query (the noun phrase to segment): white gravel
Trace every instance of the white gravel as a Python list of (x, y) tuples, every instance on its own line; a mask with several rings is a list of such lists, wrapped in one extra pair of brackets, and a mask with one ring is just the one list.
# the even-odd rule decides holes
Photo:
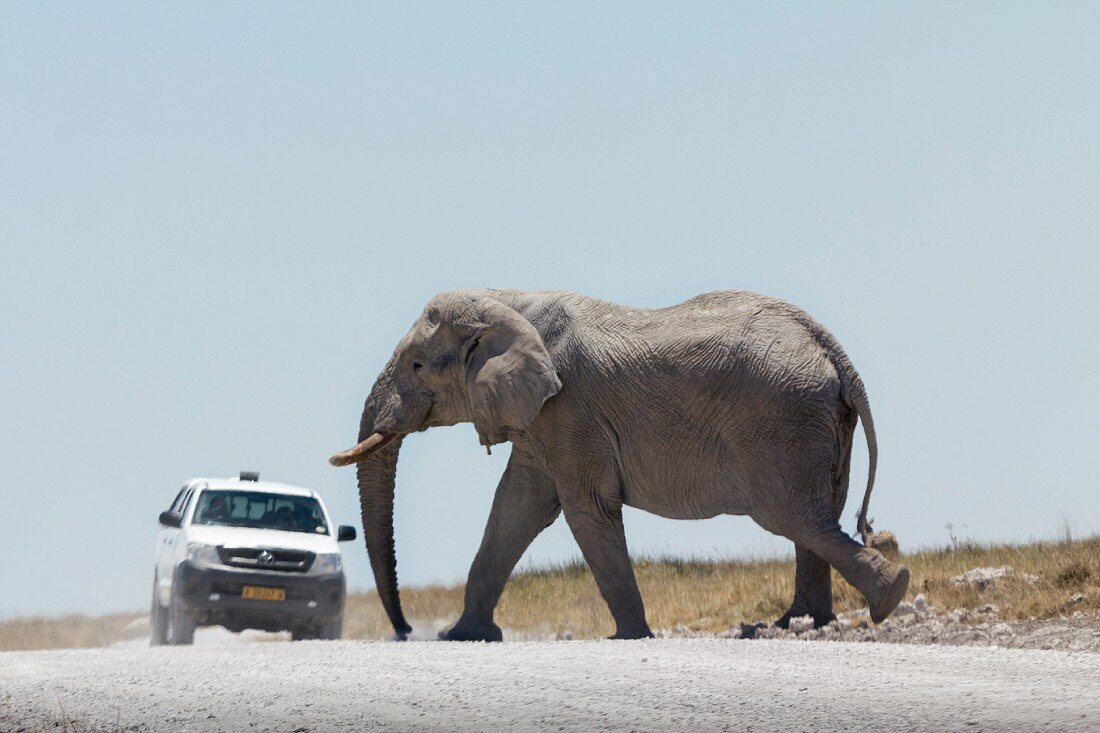
[(283, 642), (205, 644), (189, 648), (126, 648), (0, 654), (0, 731), (274, 731), (320, 733), (326, 731), (1030, 731), (1094, 731), (1100, 729), (1100, 656), (1095, 653), (985, 648), (717, 639), (666, 639), (635, 642), (583, 641), (459, 644), (436, 642)]

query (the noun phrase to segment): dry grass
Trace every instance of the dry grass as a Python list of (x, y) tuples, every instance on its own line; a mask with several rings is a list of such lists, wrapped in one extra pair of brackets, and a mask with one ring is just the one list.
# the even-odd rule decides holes
[[(1001, 618), (1051, 618), (1077, 610), (1100, 611), (1100, 536), (1082, 540), (1066, 539), (1025, 545), (981, 545), (955, 542), (946, 549), (925, 550), (901, 556), (912, 572), (909, 599), (922, 592), (936, 609), (975, 608), (991, 602), (999, 607)], [(666, 628), (682, 625), (699, 631), (723, 631), (739, 623), (775, 619), (786, 609), (793, 592), (793, 560), (724, 560), (641, 558), (634, 564), (652, 628)], [(521, 571), (510, 580), (497, 611), (496, 622), (516, 635), (588, 638), (607, 636), (613, 632), (612, 620), (584, 563), (573, 562), (554, 567)], [(137, 613), (97, 617), (29, 618), (0, 622), (0, 650), (102, 646), (146, 633)], [(403, 607), (411, 623), (420, 630), (456, 620), (462, 609), (463, 587), (459, 586), (408, 587), (402, 591)], [(346, 609), (345, 637), (355, 639), (386, 638), (393, 633), (374, 591), (350, 595)], [(950, 578), (977, 567), (1011, 565), (1016, 572), (984, 589), (950, 583)], [(864, 607), (858, 593), (837, 576), (833, 585), (837, 611), (851, 611)], [(1079, 593), (1085, 598), (1074, 604), (1069, 599)]]
[(148, 630), (145, 613), (123, 613), (94, 617), (74, 614), (58, 617), (29, 617), (0, 621), (0, 651), (40, 650), (51, 649), (104, 647), (116, 642), (138, 638), (147, 638)]
[[(1015, 545), (957, 544), (942, 550), (926, 550), (901, 556), (912, 572), (909, 600), (923, 592), (933, 606), (943, 610), (997, 604), (1002, 618), (1050, 618), (1077, 610), (1100, 611), (1100, 536), (1088, 539)], [(743, 622), (776, 619), (788, 608), (793, 592), (794, 560), (738, 560), (714, 561), (701, 559), (641, 558), (634, 563), (651, 628), (668, 628), (680, 625), (699, 631), (723, 631)], [(517, 573), (510, 581), (496, 611), (497, 624), (519, 635), (592, 638), (610, 635), (614, 630), (611, 617), (585, 564), (576, 562), (554, 567)], [(462, 586), (403, 589), (402, 597), (407, 617), (414, 626), (456, 620), (462, 609)], [(351, 638), (385, 638), (393, 633), (374, 591), (350, 597), (344, 636)], [(1011, 565), (1017, 571), (983, 590), (951, 583), (950, 579), (976, 567)], [(837, 613), (864, 608), (862, 597), (834, 572), (834, 594)], [(1085, 600), (1071, 605), (1070, 597), (1080, 592)], [(1026, 580), (1025, 575), (1037, 576), (1036, 582)]]

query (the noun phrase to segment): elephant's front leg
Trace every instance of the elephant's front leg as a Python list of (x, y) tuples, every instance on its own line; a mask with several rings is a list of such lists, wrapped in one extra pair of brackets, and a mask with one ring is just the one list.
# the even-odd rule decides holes
[(566, 519), (587, 563), (591, 569), (601, 593), (610, 610), (616, 624), (616, 632), (612, 639), (630, 639), (649, 638), (653, 636), (646, 621), (644, 607), (628, 552), (622, 519), (621, 506), (610, 506), (595, 500), (592, 505), (566, 505), (564, 509)]
[(454, 626), (440, 634), (440, 639), (460, 641), (501, 641), (502, 631), (494, 622), (494, 610), (513, 569), (525, 550), (540, 532), (554, 522), (560, 512), (560, 506), (553, 479), (537, 470), (517, 462), (515, 450), (507, 468), (498, 485), (489, 518), (480, 548), (472, 564), (465, 589), (465, 603), (463, 613)]

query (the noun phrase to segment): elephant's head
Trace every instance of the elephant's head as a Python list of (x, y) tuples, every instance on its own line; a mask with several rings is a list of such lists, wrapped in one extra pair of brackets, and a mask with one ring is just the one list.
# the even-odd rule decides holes
[(516, 311), (488, 295), (460, 291), (434, 297), (399, 345), (376, 381), (364, 405), (357, 445), (329, 458), (336, 467), (356, 463), (364, 533), (379, 595), (399, 638), (411, 631), (402, 613), (397, 585), (393, 525), (394, 482), (399, 448), (404, 435), (432, 427), (473, 421), (482, 445), (488, 446), (508, 440), (512, 435), (529, 427), (546, 401), (562, 387), (542, 339), (534, 327)]

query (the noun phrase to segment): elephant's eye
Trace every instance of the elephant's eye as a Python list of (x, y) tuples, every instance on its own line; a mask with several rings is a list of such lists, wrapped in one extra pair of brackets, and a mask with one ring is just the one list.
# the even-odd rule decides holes
[(423, 364), (418, 361), (414, 361), (412, 365), (414, 372), (419, 373), (423, 368)]

